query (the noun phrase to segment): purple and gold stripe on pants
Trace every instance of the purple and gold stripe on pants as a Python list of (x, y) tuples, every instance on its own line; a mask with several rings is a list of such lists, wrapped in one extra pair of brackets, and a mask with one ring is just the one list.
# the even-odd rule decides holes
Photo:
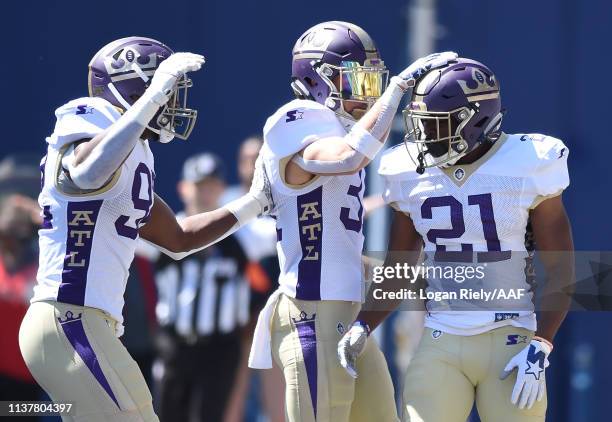
[(71, 311), (67, 311), (65, 320), (57, 318), (67, 338), (74, 349), (84, 362), (97, 381), (119, 408), (119, 404), (103, 372), (96, 355), (89, 341), (85, 332), (80, 313), (75, 317)]
[(308, 318), (306, 312), (301, 312), (300, 316), (300, 320), (293, 319), (297, 330), (303, 356), (312, 404), (315, 418), (316, 420), (317, 408), (317, 347), (316, 343), (315, 314)]

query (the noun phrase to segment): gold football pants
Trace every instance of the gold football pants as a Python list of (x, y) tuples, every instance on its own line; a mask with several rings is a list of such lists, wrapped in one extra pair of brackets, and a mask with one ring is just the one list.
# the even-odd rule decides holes
[(339, 301), (302, 301), (281, 294), (272, 318), (272, 344), (274, 359), (283, 372), (286, 385), (286, 419), (290, 422), (366, 422), (398, 422), (393, 387), (385, 358), (373, 339), (369, 339), (363, 354), (357, 359), (357, 368), (359, 376), (356, 380), (349, 376), (339, 363), (337, 356), (337, 344), (360, 310), (359, 303)]
[(73, 403), (73, 413), (63, 417), (64, 421), (104, 422), (109, 421), (159, 421), (152, 407), (152, 398), (140, 369), (115, 334), (115, 321), (101, 310), (51, 301), (31, 303), (21, 326), (19, 336), (20, 349), (30, 372), (55, 403)]
[(502, 382), (499, 377), (503, 369), (514, 355), (530, 344), (533, 333), (525, 329), (506, 326), (479, 335), (467, 336), (453, 335), (426, 328), (413, 360), (409, 364), (405, 377), (403, 396), (404, 408), (403, 420), (413, 422), (465, 422), (475, 401), (482, 422), (544, 422), (547, 404), (546, 397), (540, 402), (536, 402), (531, 409), (520, 409), (511, 403), (511, 395), (516, 379), (516, 370)]

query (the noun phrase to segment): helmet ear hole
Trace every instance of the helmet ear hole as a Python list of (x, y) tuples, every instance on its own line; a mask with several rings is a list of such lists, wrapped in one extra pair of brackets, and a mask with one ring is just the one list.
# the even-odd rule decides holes
[(315, 87), (319, 84), (315, 81), (314, 81), (309, 77), (305, 77), (304, 79), (307, 84), (311, 87)]
[(477, 122), (474, 126), (480, 128), (484, 126), (485, 124), (489, 119), (489, 118), (485, 116)]

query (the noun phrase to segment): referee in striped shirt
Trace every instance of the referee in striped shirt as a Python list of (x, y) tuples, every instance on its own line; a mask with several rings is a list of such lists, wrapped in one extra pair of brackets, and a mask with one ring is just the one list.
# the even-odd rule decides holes
[[(241, 328), (247, 323), (249, 315), (249, 286), (244, 276), (247, 258), (236, 238), (230, 236), (215, 245), (179, 261), (161, 255), (156, 265), (156, 278), (159, 299), (155, 310), (160, 328), (156, 341), (157, 357), (153, 370), (156, 386), (158, 413), (161, 421), (221, 421), (234, 380), (240, 358)], [(216, 209), (225, 188), (223, 165), (220, 159), (213, 154), (203, 153), (190, 158), (184, 163), (182, 179), (178, 185), (178, 192), (184, 204), (184, 212), (187, 216)]]

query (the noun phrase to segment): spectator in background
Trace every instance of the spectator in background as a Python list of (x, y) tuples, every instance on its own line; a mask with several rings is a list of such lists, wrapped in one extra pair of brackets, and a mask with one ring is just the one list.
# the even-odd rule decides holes
[(37, 268), (36, 229), (37, 221), (33, 219), (38, 211), (38, 206), (32, 199), (15, 194), (0, 200), (0, 320), (2, 324), (2, 333), (0, 337), (0, 397), (4, 400), (40, 400), (42, 392), (33, 379), (22, 358), (18, 343), (19, 327), (28, 307), (36, 277)]
[[(41, 222), (40, 210), (34, 198), (39, 189), (38, 159), (26, 156), (8, 156), (0, 162), (0, 319), (2, 326), (0, 337), (0, 397), (4, 400), (42, 400), (43, 392), (34, 381), (22, 358), (18, 343), (19, 327), (28, 307), (36, 277), (38, 258), (36, 231)], [(36, 420), (27, 416), (23, 421)]]
[[(120, 339), (139, 367), (151, 391), (153, 391), (152, 378), (152, 367), (155, 356), (153, 341), (154, 335), (157, 325), (155, 314), (155, 309), (157, 298), (153, 265), (147, 257), (141, 255), (138, 248), (130, 268), (125, 293), (125, 304), (123, 312), (125, 328), (125, 332)], [(155, 257), (159, 257), (158, 252)], [(152, 248), (155, 252), (157, 249)]]
[[(276, 257), (276, 240), (275, 221), (270, 217), (266, 216), (257, 219), (239, 230), (236, 235), (246, 252), (250, 260), (256, 262), (266, 257)], [(250, 136), (241, 143), (237, 160), (237, 167), (239, 180), (239, 184), (228, 187), (222, 196), (221, 203), (225, 204), (243, 195), (249, 191), (254, 172), (255, 163), (260, 149), (263, 144), (263, 140), (259, 137), (255, 136)]]
[[(153, 370), (157, 395), (158, 413), (162, 422), (185, 421), (222, 421), (227, 401), (234, 382), (236, 370), (241, 357), (241, 330), (249, 316), (249, 288), (244, 276), (247, 258), (239, 243), (232, 235), (214, 245), (179, 261), (174, 261), (164, 255), (160, 256), (156, 264), (156, 280), (158, 288), (157, 318), (160, 328), (156, 337), (157, 358)], [(220, 198), (225, 189), (223, 167), (220, 159), (211, 154), (205, 153), (190, 157), (184, 164), (182, 180), (178, 184), (179, 195), (184, 204), (184, 214), (191, 215), (216, 209), (220, 206)]]
[[(245, 410), (247, 397), (254, 392), (258, 400), (263, 406), (263, 411), (269, 422), (280, 422), (284, 420), (284, 380), (281, 372), (277, 367), (267, 371), (253, 371), (248, 368), (248, 359), (256, 317), (266, 302), (269, 295), (275, 290), (280, 269), (279, 270), (276, 248), (276, 225), (273, 218), (268, 216), (258, 218), (242, 228), (235, 235), (246, 252), (249, 262), (246, 273), (251, 287), (251, 312), (252, 318), (244, 331), (242, 342), (242, 352), (237, 376), (224, 422), (241, 422), (253, 419), (253, 408)], [(241, 143), (237, 159), (237, 170), (240, 183), (227, 189), (222, 199), (223, 204), (235, 199), (248, 192), (253, 177), (256, 159), (264, 141), (259, 136), (250, 136)], [(253, 374), (258, 378), (252, 379)]]

